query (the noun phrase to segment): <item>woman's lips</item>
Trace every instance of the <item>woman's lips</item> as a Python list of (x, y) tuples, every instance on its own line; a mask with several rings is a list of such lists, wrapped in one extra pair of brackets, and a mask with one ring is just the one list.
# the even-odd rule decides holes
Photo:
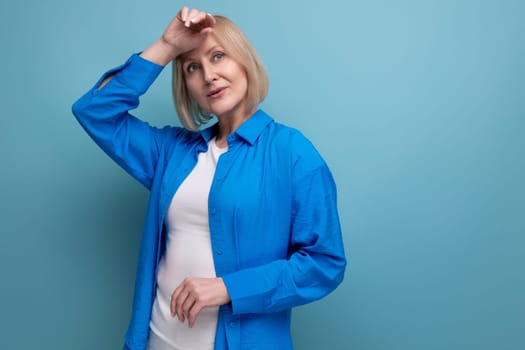
[(215, 89), (208, 93), (207, 96), (209, 98), (218, 98), (222, 96), (224, 94), (225, 88), (217, 88), (219, 89)]

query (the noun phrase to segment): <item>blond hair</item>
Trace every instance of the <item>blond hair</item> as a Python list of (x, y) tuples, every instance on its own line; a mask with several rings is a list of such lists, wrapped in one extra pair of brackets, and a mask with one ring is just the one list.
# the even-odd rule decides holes
[[(248, 85), (246, 99), (248, 111), (254, 108), (263, 101), (267, 94), (269, 82), (268, 77), (260, 59), (255, 50), (241, 30), (230, 20), (223, 16), (214, 16), (216, 22), (211, 33), (223, 47), (226, 53), (242, 66), (246, 74)], [(184, 73), (182, 65), (183, 60), (178, 57), (172, 62), (172, 89), (175, 106), (179, 119), (183, 126), (190, 130), (198, 130), (198, 127), (208, 122), (213, 116), (207, 112), (203, 111), (190, 94), (186, 85)]]

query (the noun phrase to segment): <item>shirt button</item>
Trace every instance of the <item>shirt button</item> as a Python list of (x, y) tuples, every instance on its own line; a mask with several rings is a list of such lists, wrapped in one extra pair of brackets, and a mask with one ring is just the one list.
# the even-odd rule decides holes
[(217, 214), (216, 213), (216, 209), (215, 208), (211, 208), (210, 210), (210, 214), (213, 215)]
[(231, 329), (232, 328), (236, 327), (236, 322), (232, 321), (231, 321), (229, 325), (230, 325)]
[(222, 255), (223, 253), (222, 249), (219, 249), (216, 251), (217, 255)]

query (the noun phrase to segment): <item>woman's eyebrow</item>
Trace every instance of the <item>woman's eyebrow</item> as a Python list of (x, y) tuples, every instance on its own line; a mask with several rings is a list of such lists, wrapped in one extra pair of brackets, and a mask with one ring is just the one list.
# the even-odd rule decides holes
[[(212, 51), (219, 49), (223, 50), (221, 45), (216, 45), (212, 47), (205, 52), (204, 55), (205, 56), (209, 55)], [(197, 61), (196, 57), (188, 56), (182, 58), (182, 64), (184, 64), (188, 61)]]

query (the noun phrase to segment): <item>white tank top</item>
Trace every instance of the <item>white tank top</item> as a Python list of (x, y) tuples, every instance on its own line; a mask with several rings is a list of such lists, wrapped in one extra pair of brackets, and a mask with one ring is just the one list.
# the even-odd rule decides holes
[(168, 209), (165, 220), (167, 235), (167, 244), (165, 254), (159, 262), (157, 278), (157, 291), (151, 315), (148, 349), (161, 350), (213, 350), (218, 314), (218, 307), (212, 307), (203, 309), (198, 316), (193, 328), (189, 328), (187, 320), (182, 324), (177, 317), (172, 317), (170, 311), (171, 296), (174, 291), (186, 277), (216, 277), (211, 247), (210, 233), (208, 217), (208, 197), (218, 160), (221, 154), (227, 151), (227, 147), (223, 149), (217, 147), (214, 138), (209, 141), (207, 152), (199, 153), (196, 166), (183, 182), (175, 194)]

